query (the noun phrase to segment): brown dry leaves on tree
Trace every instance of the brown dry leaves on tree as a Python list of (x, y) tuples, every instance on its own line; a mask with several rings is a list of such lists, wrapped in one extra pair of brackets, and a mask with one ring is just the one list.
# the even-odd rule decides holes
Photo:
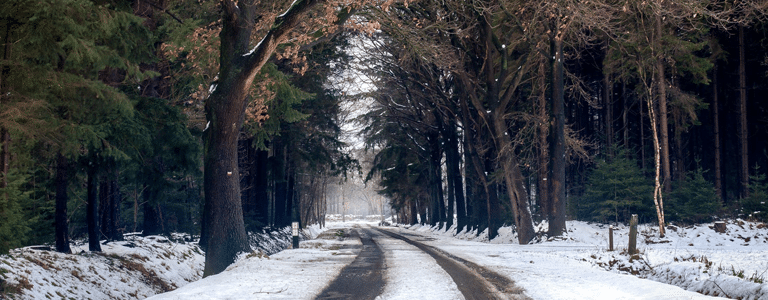
[[(308, 13), (301, 24), (293, 30), (275, 53), (275, 61), (284, 66), (290, 66), (292, 73), (303, 75), (309, 68), (306, 57), (307, 45), (320, 38), (344, 30), (351, 30), (370, 33), (380, 29), (378, 22), (353, 17), (346, 22), (340, 22), (339, 17), (344, 9), (353, 10), (379, 1), (355, 0), (329, 0)], [(197, 77), (200, 82), (195, 91), (177, 102), (183, 103), (191, 120), (199, 126), (204, 126), (205, 120), (203, 109), (203, 104), (213, 90), (212, 84), (216, 81), (219, 67), (219, 53), (220, 47), (219, 34), (222, 28), (221, 19), (197, 29), (187, 36), (187, 46), (165, 43), (160, 47), (165, 57), (177, 58), (187, 54), (181, 63), (181, 74), (174, 74), (171, 79), (179, 75)], [(292, 0), (255, 0), (256, 11), (250, 46), (256, 46), (273, 26), (276, 19), (288, 9), (293, 2)], [(267, 111), (268, 105), (276, 95), (268, 88), (274, 82), (266, 76), (262, 80), (256, 81), (249, 93), (251, 100), (246, 110), (246, 122), (252, 124), (260, 124), (268, 118)], [(385, 1), (391, 4), (395, 1)]]

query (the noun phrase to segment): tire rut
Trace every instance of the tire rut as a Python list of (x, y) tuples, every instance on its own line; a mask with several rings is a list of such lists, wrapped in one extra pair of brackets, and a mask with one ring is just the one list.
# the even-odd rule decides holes
[(516, 286), (512, 280), (493, 271), (466, 260), (447, 253), (438, 249), (410, 239), (393, 232), (378, 228), (374, 229), (389, 236), (406, 242), (418, 248), (433, 257), (436, 261), (453, 279), (459, 290), (467, 300), (494, 299), (531, 299), (524, 294), (524, 290)]
[(369, 234), (360, 234), (361, 229), (354, 229), (351, 234), (360, 239), (362, 244), (362, 249), (353, 262), (342, 269), (340, 273), (315, 299), (374, 299), (383, 292), (385, 281), (383, 278), (384, 268), (384, 254), (381, 248), (373, 239)]

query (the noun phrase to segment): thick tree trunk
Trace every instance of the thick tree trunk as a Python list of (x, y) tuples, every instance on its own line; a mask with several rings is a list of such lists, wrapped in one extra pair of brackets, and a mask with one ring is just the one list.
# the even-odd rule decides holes
[(239, 252), (251, 250), (245, 230), (240, 195), (239, 173), (237, 163), (237, 142), (247, 103), (246, 98), (256, 75), (274, 52), (278, 45), (300, 21), (300, 16), (322, 0), (296, 0), (287, 12), (277, 18), (272, 27), (263, 39), (255, 48), (249, 50), (256, 6), (253, 1), (238, 1), (222, 0), (223, 17), (221, 34), (219, 84), (205, 103), (206, 116), (209, 122), (209, 127), (205, 135), (204, 154), (204, 192), (206, 197), (204, 208), (201, 242), (206, 248), (206, 262), (204, 270), (204, 276), (220, 273), (233, 262)]
[(715, 187), (719, 200), (722, 202), (724, 198), (723, 196), (722, 183), (721, 156), (721, 143), (719, 119), (718, 78), (718, 68), (716, 62), (713, 68), (712, 85), (713, 89), (712, 110), (713, 125), (714, 145), (714, 159)]
[(100, 245), (100, 239), (98, 211), (98, 180), (95, 167), (89, 167), (87, 174), (87, 194), (86, 213), (89, 247), (89, 251), (102, 251)]
[(749, 164), (748, 141), (747, 107), (746, 78), (746, 62), (744, 36), (744, 27), (739, 24), (738, 31), (739, 53), (739, 65), (738, 69), (739, 83), (739, 100), (740, 106), (739, 121), (739, 133), (740, 165), (740, 197), (745, 198), (749, 196)]
[(565, 210), (566, 206), (565, 191), (565, 169), (566, 165), (565, 154), (565, 134), (564, 81), (563, 40), (555, 37), (554, 41), (555, 59), (553, 63), (553, 115), (552, 158), (551, 162), (552, 166), (552, 175), (550, 180), (551, 202), (549, 217), (549, 225), (548, 234), (551, 236), (561, 236), (566, 230), (566, 223)]
[(63, 253), (71, 253), (71, 249), (69, 244), (68, 227), (68, 217), (67, 212), (68, 196), (67, 192), (68, 184), (69, 164), (67, 158), (60, 153), (57, 153), (57, 164), (55, 178), (55, 188), (56, 192), (55, 201), (55, 231), (56, 251)]

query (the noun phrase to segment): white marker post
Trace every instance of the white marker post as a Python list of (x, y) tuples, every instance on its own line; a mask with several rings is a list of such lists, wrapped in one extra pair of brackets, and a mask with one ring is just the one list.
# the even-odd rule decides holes
[(299, 222), (292, 222), (292, 226), (293, 244), (293, 249), (298, 249), (299, 247)]

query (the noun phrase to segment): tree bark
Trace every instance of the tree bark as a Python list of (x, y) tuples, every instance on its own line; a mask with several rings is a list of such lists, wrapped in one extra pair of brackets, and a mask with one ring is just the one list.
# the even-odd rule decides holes
[(722, 202), (724, 198), (722, 188), (721, 152), (721, 143), (719, 119), (719, 109), (718, 86), (718, 69), (716, 61), (713, 68), (712, 84), (713, 90), (712, 108), (714, 144), (714, 158), (715, 188), (717, 193), (718, 199)]
[(205, 135), (204, 148), (204, 186), (205, 200), (203, 220), (204, 224), (201, 240), (205, 242), (206, 249), (206, 261), (203, 275), (207, 276), (219, 273), (234, 261), (239, 252), (250, 250), (243, 219), (237, 163), (237, 140), (244, 118), (248, 92), (256, 75), (292, 29), (299, 24), (302, 15), (322, 0), (296, 0), (287, 12), (276, 19), (273, 26), (259, 44), (249, 52), (255, 7), (253, 1), (240, 1), (222, 0), (223, 17), (221, 35), (219, 84), (205, 103), (206, 117), (210, 123)]
[(546, 68), (547, 58), (542, 58), (539, 63), (538, 70), (537, 85), (539, 89), (538, 93), (537, 106), (539, 122), (538, 123), (538, 138), (537, 142), (538, 150), (538, 159), (537, 157), (538, 167), (537, 185), (538, 191), (538, 200), (541, 210), (541, 214), (542, 220), (549, 220), (551, 208), (550, 187), (548, 182), (549, 172), (549, 145), (548, 138), (550, 125), (547, 105)]
[(95, 167), (89, 167), (87, 174), (87, 194), (86, 215), (89, 246), (89, 251), (102, 251), (100, 244), (100, 239), (98, 211), (98, 180)]
[(739, 101), (740, 105), (739, 120), (739, 131), (740, 167), (740, 195), (742, 199), (749, 196), (749, 173), (748, 138), (747, 109), (746, 76), (746, 62), (744, 36), (744, 26), (739, 24), (738, 31), (739, 55), (739, 65), (738, 69), (739, 83)]
[(269, 202), (268, 191), (268, 165), (269, 153), (265, 150), (256, 150), (255, 169), (254, 187), (255, 205), (255, 215), (257, 223), (267, 227), (268, 221)]
[(429, 224), (434, 226), (436, 225), (440, 226), (440, 223), (444, 221), (445, 217), (445, 207), (443, 201), (442, 193), (441, 162), (441, 155), (439, 139), (437, 131), (432, 133), (428, 134), (429, 152), (429, 164), (428, 164), (430, 195), (430, 212), (431, 216)]
[(68, 196), (67, 192), (68, 184), (69, 164), (67, 158), (65, 157), (59, 152), (57, 155), (57, 165), (55, 177), (55, 187), (56, 191), (55, 202), (55, 231), (56, 251), (63, 253), (71, 253), (71, 249), (69, 244), (68, 227), (68, 217), (67, 212)]
[[(7, 187), (8, 181), (7, 177), (9, 173), (10, 169), (10, 150), (11, 142), (10, 135), (9, 131), (5, 128), (0, 128), (0, 188), (3, 188)], [(7, 195), (3, 195), (3, 197), (7, 197)]]
[[(662, 184), (665, 193), (671, 192), (671, 180), (672, 180), (670, 164), (669, 138), (668, 135), (669, 131), (668, 124), (666, 80), (664, 59), (661, 53), (661, 49), (657, 49), (659, 56), (656, 61), (657, 79), (657, 85), (659, 102), (658, 103), (659, 107), (658, 118), (659, 126), (658, 130), (661, 149), (661, 159), (663, 174)], [(661, 16), (657, 15), (656, 20), (657, 47), (661, 48), (661, 38), (663, 33)]]
[(605, 116), (605, 142), (606, 152), (609, 158), (613, 158), (614, 154), (613, 152), (614, 148), (614, 138), (615, 140), (613, 121), (614, 121), (613, 110), (613, 105), (612, 92), (613, 84), (609, 75), (605, 74), (603, 77), (603, 96)]
[(289, 217), (287, 209), (288, 193), (287, 164), (287, 150), (285, 145), (276, 142), (275, 144), (276, 150), (273, 159), (273, 177), (275, 190), (274, 193), (274, 225), (277, 227), (283, 227), (289, 225)]
[(664, 222), (664, 214), (661, 181), (660, 182), (661, 164), (661, 148), (658, 130), (656, 123), (656, 118), (651, 96), (648, 101), (649, 117), (651, 120), (651, 124), (654, 143), (655, 163), (655, 174), (654, 181), (655, 179), (654, 193), (653, 197), (656, 210), (660, 237), (665, 237)]
[[(449, 127), (447, 134), (446, 157), (446, 170), (448, 178), (448, 182), (451, 183), (448, 191), (453, 191), (453, 198), (456, 204), (456, 218), (457, 232), (460, 232), (467, 224), (467, 217), (463, 185), (460, 167), (460, 159), (458, 150), (459, 144), (454, 124)], [(452, 216), (449, 216), (449, 221), (453, 220)]]
[(552, 158), (551, 162), (552, 166), (552, 175), (550, 181), (551, 193), (551, 204), (549, 218), (549, 227), (548, 234), (551, 236), (560, 236), (565, 232), (566, 228), (565, 207), (566, 209), (565, 188), (565, 141), (564, 82), (563, 42), (561, 38), (554, 38), (555, 59), (553, 63), (553, 117)]

